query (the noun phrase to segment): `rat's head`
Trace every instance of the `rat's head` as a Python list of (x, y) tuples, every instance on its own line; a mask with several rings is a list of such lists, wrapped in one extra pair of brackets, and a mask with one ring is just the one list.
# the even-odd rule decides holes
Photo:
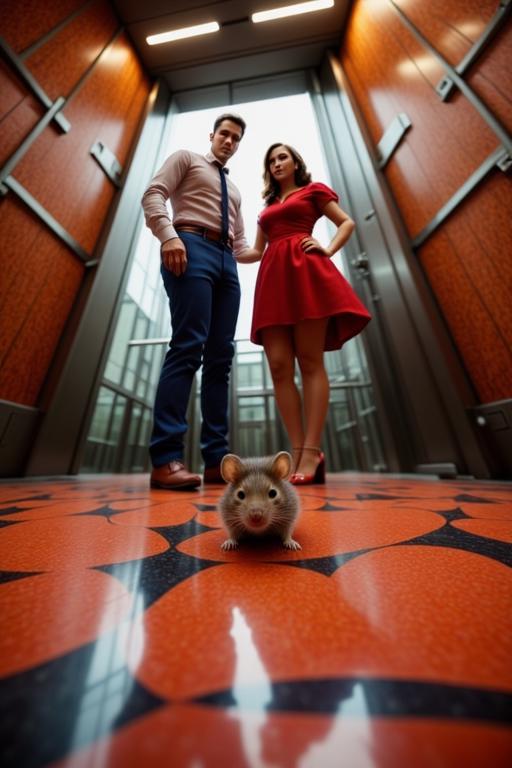
[(221, 474), (225, 481), (229, 484), (223, 498), (221, 507), (224, 515), (229, 518), (231, 524), (236, 521), (252, 534), (262, 534), (273, 524), (279, 524), (288, 512), (290, 492), (285, 481), (291, 470), (291, 455), (283, 451), (270, 458), (244, 460), (233, 454), (229, 454), (224, 457), (221, 464)]

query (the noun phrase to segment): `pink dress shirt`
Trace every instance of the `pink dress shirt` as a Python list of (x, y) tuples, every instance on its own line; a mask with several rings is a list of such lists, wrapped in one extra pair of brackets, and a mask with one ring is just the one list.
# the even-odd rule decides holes
[[(217, 161), (214, 155), (210, 152), (203, 156), (187, 150), (179, 150), (169, 156), (152, 180), (144, 194), (142, 200), (146, 223), (153, 233), (162, 243), (171, 238), (179, 237), (176, 231), (181, 225), (192, 224), (221, 232), (221, 187)], [(235, 184), (226, 176), (229, 200), (229, 236), (233, 238), (233, 250), (235, 257), (249, 248), (244, 233), (244, 226), (241, 210), (241, 195)], [(172, 221), (166, 203), (170, 199), (173, 215)]]

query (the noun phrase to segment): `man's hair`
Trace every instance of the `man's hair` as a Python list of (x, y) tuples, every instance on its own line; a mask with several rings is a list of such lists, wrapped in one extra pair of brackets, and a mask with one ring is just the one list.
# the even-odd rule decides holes
[(230, 113), (224, 113), (217, 117), (214, 123), (213, 129), (213, 133), (215, 133), (220, 125), (224, 120), (228, 120), (240, 126), (242, 132), (242, 136), (244, 135), (246, 127), (246, 122), (239, 115)]

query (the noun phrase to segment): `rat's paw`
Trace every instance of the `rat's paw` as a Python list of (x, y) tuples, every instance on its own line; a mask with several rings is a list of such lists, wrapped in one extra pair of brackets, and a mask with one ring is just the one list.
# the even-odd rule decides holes
[(283, 546), (288, 549), (293, 550), (300, 550), (302, 549), (300, 544), (296, 541), (291, 538), (287, 539), (283, 541)]
[(237, 549), (238, 547), (238, 542), (235, 540), (230, 538), (223, 542), (222, 546), (221, 544), (221, 549), (225, 551)]

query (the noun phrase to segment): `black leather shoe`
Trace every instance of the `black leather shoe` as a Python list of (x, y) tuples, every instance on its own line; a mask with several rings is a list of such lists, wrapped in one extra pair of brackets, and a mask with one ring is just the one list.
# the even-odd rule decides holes
[(203, 480), (204, 484), (225, 484), (226, 482), (223, 478), (221, 474), (220, 468), (220, 464), (210, 467), (206, 467), (204, 470)]
[(188, 471), (181, 461), (173, 461), (160, 467), (153, 468), (150, 478), (150, 487), (157, 488), (168, 490), (184, 490), (196, 488), (201, 484), (201, 477)]

